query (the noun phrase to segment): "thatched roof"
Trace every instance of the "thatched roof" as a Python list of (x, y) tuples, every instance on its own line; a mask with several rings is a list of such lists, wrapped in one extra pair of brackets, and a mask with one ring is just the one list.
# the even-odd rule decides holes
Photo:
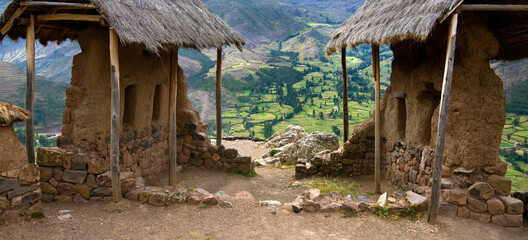
[[(326, 48), (327, 56), (345, 47), (353, 48), (361, 44), (384, 44), (393, 43), (405, 40), (424, 41), (430, 34), (435, 26), (441, 23), (461, 4), (528, 4), (528, 0), (367, 0), (364, 5), (360, 8), (336, 30), (330, 34), (331, 39)], [(496, 59), (507, 60), (513, 60), (528, 57), (528, 14), (524, 12), (484, 12), (488, 17), (488, 25), (502, 46)]]
[(0, 102), (0, 127), (5, 126), (9, 126), (16, 122), (29, 120), (28, 119), (30, 118), (30, 113), (26, 110), (22, 108), (6, 103)]
[(357, 10), (355, 14), (343, 23), (341, 27), (331, 33), (331, 39), (326, 48), (326, 53), (329, 55), (339, 50), (344, 47), (354, 47), (361, 44), (383, 44), (410, 39), (425, 40), (437, 22), (438, 19), (442, 18), (452, 10), (462, 0), (367, 0), (362, 7)]
[[(161, 49), (175, 47), (184, 48), (203, 49), (213, 47), (218, 48), (226, 45), (235, 46), (241, 50), (245, 42), (238, 34), (199, 0), (71, 0), (67, 1), (55, 0), (62, 2), (90, 3), (95, 5), (98, 9), (86, 10), (75, 10), (69, 9), (61, 10), (54, 13), (69, 13), (93, 15), (102, 15), (116, 31), (122, 43), (127, 44), (137, 44), (148, 50), (156, 52)], [(64, 21), (59, 26), (44, 26), (36, 33), (36, 37), (40, 42), (45, 44), (49, 41), (62, 41), (68, 39), (76, 39), (79, 32), (84, 29), (90, 24), (99, 24), (95, 23)], [(0, 20), (0, 28), (4, 26), (7, 20), (12, 16), (23, 0), (13, 0), (7, 7)], [(20, 18), (27, 18), (30, 14), (41, 15), (53, 12), (53, 7), (29, 7)], [(19, 26), (15, 25), (8, 34), (11, 39), (25, 38), (25, 26)]]

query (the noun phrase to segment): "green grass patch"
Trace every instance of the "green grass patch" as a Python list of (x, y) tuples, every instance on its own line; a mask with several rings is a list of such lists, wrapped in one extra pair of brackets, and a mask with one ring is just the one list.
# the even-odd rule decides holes
[(234, 175), (238, 175), (243, 176), (249, 178), (253, 178), (258, 176), (259, 175), (255, 172), (253, 172), (250, 174), (244, 173), (240, 171), (233, 172)]
[(45, 215), (41, 212), (35, 212), (31, 214), (31, 218), (36, 219), (40, 219), (45, 218)]
[(272, 157), (279, 152), (281, 152), (275, 149), (274, 149), (270, 151), (269, 154), (271, 157)]
[(389, 210), (385, 208), (381, 207), (375, 207), (375, 209), (373, 213), (374, 215), (382, 217), (388, 217), (390, 214)]
[(352, 209), (348, 210), (344, 210), (340, 211), (340, 214), (342, 218), (349, 218), (356, 217), (358, 214), (359, 213), (355, 210)]
[(338, 192), (344, 195), (344, 196), (349, 195), (356, 197), (358, 194), (358, 189), (362, 186), (355, 182), (342, 180), (338, 179), (313, 179), (307, 183), (311, 186), (309, 187), (315, 188), (320, 190), (322, 194), (326, 194), (330, 192)]

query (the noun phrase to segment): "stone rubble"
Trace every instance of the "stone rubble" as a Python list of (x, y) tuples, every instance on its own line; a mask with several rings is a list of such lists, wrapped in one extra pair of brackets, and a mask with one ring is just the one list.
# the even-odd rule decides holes
[(318, 132), (307, 134), (304, 129), (298, 126), (290, 125), (283, 133), (277, 133), (267, 141), (262, 144), (266, 147), (270, 147), (274, 148), (254, 161), (264, 166), (268, 164), (295, 164), (299, 161), (305, 161), (305, 159), (310, 159), (320, 152), (328, 150), (333, 151), (337, 150), (339, 146), (339, 138), (334, 134), (330, 134)]

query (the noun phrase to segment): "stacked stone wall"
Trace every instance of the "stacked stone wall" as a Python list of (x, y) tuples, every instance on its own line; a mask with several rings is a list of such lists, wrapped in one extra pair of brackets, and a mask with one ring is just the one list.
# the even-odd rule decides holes
[(38, 166), (35, 164), (24, 164), (21, 168), (15, 169), (11, 169), (5, 172), (0, 172), (0, 225), (5, 221), (16, 220), (20, 218), (40, 217), (33, 214), (42, 213), (41, 193), (41, 189), (38, 182), (39, 176)]

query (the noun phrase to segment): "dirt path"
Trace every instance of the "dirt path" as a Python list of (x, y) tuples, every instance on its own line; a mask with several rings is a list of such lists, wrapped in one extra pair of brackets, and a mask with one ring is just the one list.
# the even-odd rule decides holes
[[(54, 203), (44, 204), (45, 219), (12, 223), (0, 227), (0, 239), (528, 239), (528, 229), (508, 229), (490, 224), (484, 224), (471, 220), (459, 218), (453, 219), (441, 217), (438, 225), (428, 225), (425, 220), (411, 221), (404, 219), (381, 218), (368, 213), (352, 218), (342, 218), (339, 213), (302, 213), (296, 214), (286, 207), (275, 209), (264, 207), (259, 207), (256, 201), (235, 201), (232, 208), (222, 208), (218, 207), (200, 208), (196, 205), (174, 205), (166, 207), (156, 207), (133, 202), (130, 208), (121, 213), (108, 213), (102, 210), (107, 203), (92, 201), (86, 204), (68, 203), (64, 204)], [(232, 196), (241, 191), (248, 191), (258, 200), (277, 200), (283, 203), (290, 202), (307, 187), (292, 187), (294, 169), (282, 169), (267, 167), (256, 169), (258, 176), (251, 178), (236, 175), (193, 168), (186, 169), (179, 177), (179, 185), (183, 187), (202, 188), (210, 192), (223, 191)], [(372, 178), (367, 176), (353, 180), (363, 185), (359, 191), (363, 194), (373, 190)], [(72, 210), (77, 211), (70, 220), (58, 220), (59, 210)], [(389, 183), (383, 183), (382, 188), (391, 190)], [(165, 184), (168, 179), (161, 177), (161, 184)], [(378, 196), (369, 196), (374, 200)]]

